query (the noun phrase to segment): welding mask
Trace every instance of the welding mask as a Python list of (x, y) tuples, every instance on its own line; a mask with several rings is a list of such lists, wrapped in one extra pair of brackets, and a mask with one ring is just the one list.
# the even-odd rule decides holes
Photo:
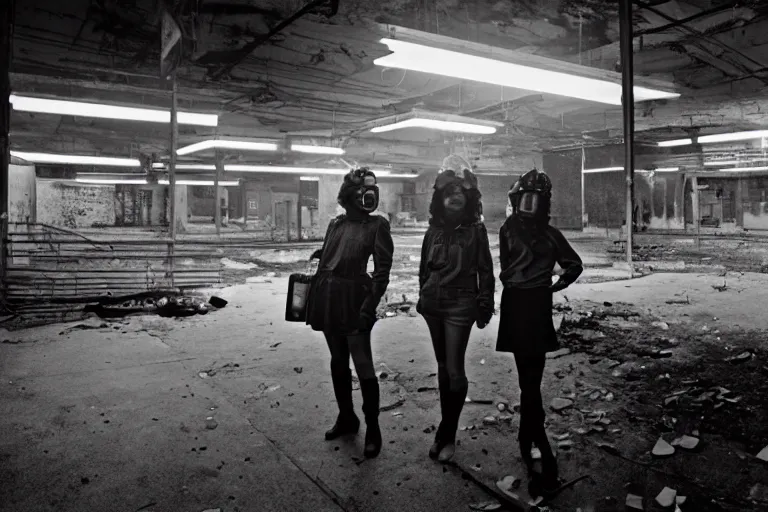
[(511, 188), (508, 194), (510, 204), (512, 212), (524, 218), (542, 218), (549, 215), (549, 210), (551, 195), (551, 182), (548, 176), (544, 173), (535, 169), (522, 175), (518, 180)]
[(356, 187), (354, 194), (354, 203), (357, 208), (366, 213), (371, 213), (378, 208), (379, 200), (379, 191), (375, 174), (366, 168), (352, 170), (345, 178), (352, 186)]

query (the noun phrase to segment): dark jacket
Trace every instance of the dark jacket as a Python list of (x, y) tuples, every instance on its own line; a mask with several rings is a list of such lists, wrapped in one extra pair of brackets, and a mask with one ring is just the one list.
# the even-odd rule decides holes
[(494, 313), (494, 293), (495, 281), (487, 231), (483, 223), (479, 222), (468, 226), (459, 226), (455, 228), (433, 225), (428, 228), (423, 241), (419, 274), (420, 292), (419, 311), (425, 315), (442, 316), (470, 317), (471, 321), (479, 320), (487, 323)]
[[(336, 334), (348, 334), (356, 331), (369, 332), (376, 318), (376, 309), (388, 286), (394, 248), (388, 220), (378, 215), (363, 216), (358, 218), (341, 215), (330, 222), (320, 254), (319, 266), (311, 286), (307, 308), (307, 322), (314, 330), (330, 332)], [(367, 272), (368, 261), (373, 255), (374, 269), (370, 277)]]
[(502, 226), (499, 234), (501, 272), (499, 277), (505, 287), (526, 289), (551, 286), (553, 272), (556, 262), (564, 271), (560, 278), (562, 285), (568, 285), (574, 282), (583, 271), (582, 261), (559, 230), (549, 224), (540, 230), (534, 230), (512, 215)]

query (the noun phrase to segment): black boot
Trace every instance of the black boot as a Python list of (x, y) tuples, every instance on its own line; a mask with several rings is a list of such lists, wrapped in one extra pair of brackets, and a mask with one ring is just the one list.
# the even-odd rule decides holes
[(459, 380), (458, 385), (454, 382), (454, 389), (450, 391), (449, 408), (447, 412), (448, 417), (446, 423), (443, 433), (443, 447), (438, 456), (438, 460), (444, 463), (450, 461), (455, 453), (455, 440), (461, 413), (466, 399), (468, 387), (467, 379), (464, 377)]
[(450, 403), (451, 399), (450, 388), (450, 382), (446, 372), (439, 368), (438, 373), (439, 394), (441, 414), (441, 421), (436, 432), (434, 442), (429, 451), (429, 457), (434, 460), (437, 459), (441, 451), (445, 445), (446, 431), (446, 427), (450, 417)]
[(366, 424), (366, 428), (364, 456), (368, 458), (373, 458), (379, 455), (382, 445), (382, 437), (378, 422), (380, 404), (379, 385), (377, 378), (361, 379), (360, 384), (363, 397), (363, 408)]
[(537, 437), (535, 443), (542, 455), (542, 468), (541, 481), (542, 489), (545, 493), (553, 491), (560, 485), (559, 478), (559, 471), (556, 458), (551, 448), (546, 432), (542, 426), (541, 431)]
[(345, 367), (340, 365), (336, 366), (332, 363), (331, 369), (334, 391), (339, 410), (339, 413), (335, 425), (325, 433), (325, 440), (332, 440), (342, 436), (357, 433), (360, 425), (360, 421), (354, 412), (352, 393), (352, 373), (348, 366)]

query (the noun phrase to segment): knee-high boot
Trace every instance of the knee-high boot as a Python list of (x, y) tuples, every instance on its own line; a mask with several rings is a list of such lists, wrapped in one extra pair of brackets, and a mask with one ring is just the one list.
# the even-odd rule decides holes
[(468, 388), (468, 382), (466, 377), (453, 377), (450, 382), (450, 397), (446, 425), (443, 432), (444, 446), (440, 452), (438, 458), (439, 462), (447, 462), (452, 458), (455, 453), (455, 440), (461, 413), (466, 399)]
[(360, 422), (354, 411), (352, 392), (352, 373), (347, 364), (337, 364), (331, 363), (331, 372), (334, 391), (339, 410), (339, 413), (335, 425), (325, 433), (325, 440), (332, 440), (344, 435), (352, 434), (356, 434), (359, 429)]
[(360, 384), (363, 397), (363, 408), (366, 424), (365, 446), (364, 453), (365, 457), (373, 458), (377, 456), (380, 452), (382, 444), (382, 437), (378, 422), (380, 403), (379, 384), (377, 378), (361, 379)]
[(451, 405), (452, 396), (450, 390), (450, 381), (447, 372), (444, 368), (440, 367), (438, 370), (438, 377), (439, 395), (441, 414), (441, 420), (435, 435), (435, 440), (429, 451), (429, 458), (436, 459), (445, 445), (446, 439), (445, 433), (450, 423)]

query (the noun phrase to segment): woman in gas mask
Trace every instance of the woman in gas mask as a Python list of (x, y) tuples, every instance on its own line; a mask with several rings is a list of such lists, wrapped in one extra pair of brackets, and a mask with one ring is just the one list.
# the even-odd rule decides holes
[[(501, 280), (504, 287), (501, 301), (497, 351), (514, 353), (521, 393), (519, 443), (522, 457), (531, 476), (538, 476), (544, 490), (557, 488), (559, 478), (557, 463), (549, 443), (544, 423), (545, 417), (540, 389), (545, 365), (545, 353), (559, 349), (552, 317), (553, 293), (563, 290), (577, 279), (583, 270), (581, 260), (558, 229), (550, 225), (551, 181), (545, 173), (533, 170), (522, 176), (511, 188), (508, 195), (512, 212), (500, 230), (500, 246)], [(532, 448), (534, 444), (542, 453), (542, 471), (540, 475), (533, 472)], [(552, 278), (556, 262), (564, 271), (553, 285)]]
[[(371, 331), (376, 319), (376, 309), (388, 286), (393, 254), (393, 246), (389, 222), (381, 216), (371, 214), (378, 208), (379, 195), (375, 174), (364, 167), (350, 172), (345, 176), (337, 200), (346, 212), (331, 221), (325, 236), (323, 247), (311, 256), (319, 258), (318, 270), (311, 285), (307, 308), (307, 322), (314, 330), (323, 332), (331, 354), (331, 375), (339, 413), (335, 424), (325, 435), (326, 440), (332, 440), (344, 435), (358, 433), (360, 422), (354, 411), (352, 395), (352, 376), (348, 361), (351, 354), (359, 378), (363, 401), (362, 408), (367, 426), (364, 453), (366, 457), (376, 457), (380, 452), (382, 441), (378, 420), (379, 410), (379, 386), (374, 369), (371, 344)], [(370, 277), (367, 273), (367, 264), (372, 255), (375, 269)]]
[(494, 311), (494, 284), (493, 267), (486, 228), (481, 220), (482, 207), (476, 178), (466, 160), (454, 155), (446, 158), (436, 180), (430, 210), (430, 225), (424, 237), (419, 275), (420, 295), (418, 310), (424, 317), (429, 329), (438, 366), (438, 381), (441, 411), (441, 421), (429, 453), (430, 458), (446, 462), (455, 454), (455, 438), (459, 420), (467, 393), (468, 383), (465, 371), (465, 355), (473, 323), (482, 329), (489, 323)]

